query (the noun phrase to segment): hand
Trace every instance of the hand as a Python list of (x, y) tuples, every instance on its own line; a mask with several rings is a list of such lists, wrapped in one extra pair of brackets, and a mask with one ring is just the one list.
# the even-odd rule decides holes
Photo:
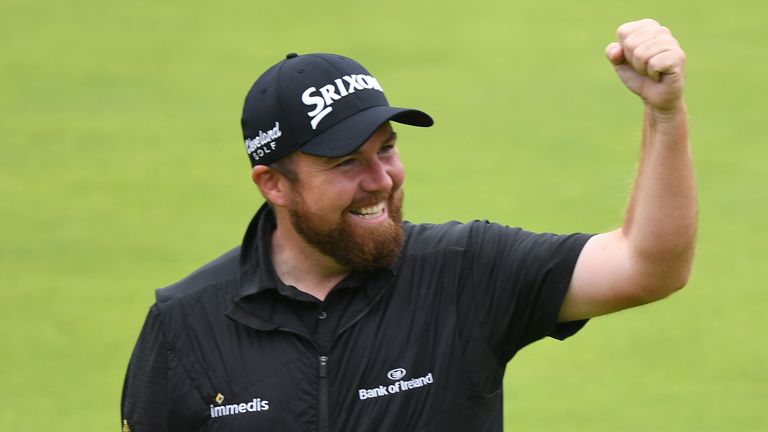
[(630, 90), (642, 98), (651, 111), (662, 114), (675, 112), (683, 105), (683, 99), (685, 54), (669, 30), (650, 18), (621, 25), (617, 30), (618, 42), (613, 42), (606, 47), (606, 55), (613, 65), (619, 77)]

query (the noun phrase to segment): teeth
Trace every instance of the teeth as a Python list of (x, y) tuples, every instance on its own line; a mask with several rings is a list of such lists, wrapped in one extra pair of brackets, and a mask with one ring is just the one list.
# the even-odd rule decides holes
[(352, 212), (358, 215), (363, 216), (371, 216), (381, 214), (384, 210), (386, 204), (382, 202), (376, 205), (372, 206), (355, 209)]

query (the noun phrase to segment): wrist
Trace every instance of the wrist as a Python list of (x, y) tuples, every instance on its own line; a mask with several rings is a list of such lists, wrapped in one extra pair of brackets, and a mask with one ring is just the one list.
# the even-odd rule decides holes
[(663, 108), (656, 107), (646, 103), (645, 106), (646, 113), (648, 117), (652, 122), (657, 124), (674, 122), (687, 116), (687, 108), (682, 98), (679, 102)]

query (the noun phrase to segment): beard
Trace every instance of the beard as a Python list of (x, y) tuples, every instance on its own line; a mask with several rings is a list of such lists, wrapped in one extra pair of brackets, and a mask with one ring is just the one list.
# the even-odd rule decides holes
[(403, 191), (400, 189), (388, 196), (384, 192), (367, 197), (369, 202), (379, 202), (387, 197), (387, 212), (390, 219), (378, 226), (363, 228), (347, 221), (342, 216), (336, 224), (325, 224), (310, 212), (302, 198), (297, 199), (288, 213), (292, 225), (298, 234), (309, 244), (325, 255), (332, 258), (339, 264), (351, 270), (364, 271), (389, 267), (395, 262), (403, 243), (402, 213)]

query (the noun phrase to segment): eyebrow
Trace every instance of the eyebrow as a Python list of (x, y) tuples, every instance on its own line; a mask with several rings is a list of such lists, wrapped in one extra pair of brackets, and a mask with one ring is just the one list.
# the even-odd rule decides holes
[(388, 144), (397, 139), (397, 134), (393, 129), (392, 132), (390, 134), (384, 142), (384, 144)]

